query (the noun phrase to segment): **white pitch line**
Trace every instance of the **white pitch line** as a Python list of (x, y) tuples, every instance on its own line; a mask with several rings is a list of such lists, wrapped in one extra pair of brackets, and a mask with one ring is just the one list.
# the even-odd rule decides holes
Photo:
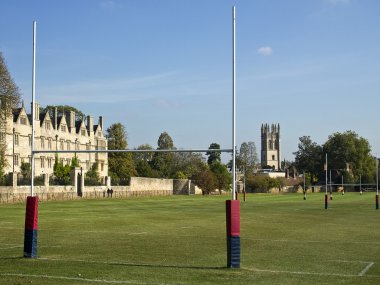
[(368, 271), (375, 263), (374, 262), (370, 262), (358, 275), (359, 276), (364, 276)]
[[(287, 242), (292, 243), (290, 242), (301, 243), (324, 243), (327, 241), (323, 240), (298, 240), (280, 239), (258, 239), (245, 237), (244, 239), (247, 240), (255, 241), (280, 242)], [(354, 241), (345, 241), (342, 243), (353, 244), (368, 244), (379, 245), (380, 243), (380, 242), (370, 242), (362, 241), (358, 242)], [(329, 241), (332, 242), (336, 242), (334, 241)]]
[(147, 232), (143, 232), (137, 233), (138, 232), (134, 233), (129, 233), (128, 236), (135, 235), (142, 235), (147, 234)]
[[(258, 272), (268, 273), (281, 274), (300, 275), (305, 275), (324, 276), (344, 277), (347, 278), (358, 277), (362, 277), (362, 275), (345, 274), (333, 273), (324, 273), (312, 272), (292, 271), (271, 270), (267, 269), (247, 268), (246, 268), (242, 268), (249, 271)], [(367, 277), (378, 278), (380, 277), (380, 276), (375, 275), (367, 276)]]
[(22, 248), (23, 246), (18, 245), (16, 246), (2, 247), (0, 247), (0, 250), (3, 250), (17, 248)]
[(27, 274), (5, 273), (0, 273), (0, 276), (17, 277), (26, 277), (33, 278), (52, 279), (67, 280), (76, 281), (82, 281), (98, 283), (119, 284), (130, 284), (151, 285), (172, 285), (168, 283), (149, 283), (136, 281), (120, 280), (112, 280), (98, 279), (94, 279), (75, 277), (56, 276), (50, 275), (45, 275)]

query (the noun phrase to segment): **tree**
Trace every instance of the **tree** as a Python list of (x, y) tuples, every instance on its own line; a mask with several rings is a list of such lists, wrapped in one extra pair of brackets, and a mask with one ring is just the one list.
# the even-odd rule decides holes
[[(111, 152), (108, 156), (109, 173), (111, 177), (114, 184), (127, 184), (131, 176), (136, 176), (137, 174), (133, 158), (131, 153), (119, 152), (121, 153)], [(128, 148), (127, 139), (127, 134), (124, 126), (120, 123), (115, 123), (110, 126), (107, 130), (108, 144), (108, 150), (124, 150)]]
[(258, 176), (250, 174), (247, 177), (246, 182), (246, 186), (256, 192), (267, 192), (271, 189), (273, 188), (277, 188), (280, 190), (283, 185), (284, 187), (284, 181), (280, 179), (276, 178), (273, 178), (265, 176)]
[(199, 170), (196, 174), (194, 174), (191, 178), (198, 187), (201, 188), (202, 192), (203, 195), (208, 194), (209, 194), (217, 188), (217, 183), (216, 178), (212, 171), (209, 169), (208, 165), (204, 164)]
[(62, 161), (59, 161), (58, 154), (56, 154), (55, 157), (55, 162), (53, 167), (53, 171), (55, 179), (55, 183), (59, 185), (69, 185), (70, 183), (70, 167), (71, 166), (67, 165), (64, 166)]
[(20, 167), (21, 173), (21, 174), (23, 177), (24, 178), (30, 178), (31, 176), (31, 167), (30, 163), (26, 162), (22, 162)]
[(158, 148), (156, 148), (160, 150), (167, 149), (174, 149), (174, 144), (172, 139), (168, 133), (166, 132), (164, 132), (160, 134), (157, 144), (158, 144)]
[[(208, 157), (207, 161), (208, 165), (210, 165), (214, 162), (216, 161), (220, 162), (221, 160), (221, 153), (218, 151), (209, 151), (205, 153)], [(220, 149), (220, 145), (216, 143), (211, 143), (208, 149), (210, 150), (215, 149)]]
[[(161, 177), (166, 178), (170, 178), (174, 176), (175, 175), (172, 171), (172, 163), (174, 155), (173, 153), (155, 152), (152, 159), (151, 164), (152, 169), (158, 172), (160, 176)], [(166, 150), (175, 149), (173, 141), (169, 134), (166, 132), (162, 132), (164, 133), (161, 133), (157, 142), (158, 148), (156, 149), (161, 150)]]
[(86, 172), (85, 179), (85, 184), (88, 185), (92, 186), (101, 185), (100, 180), (99, 174), (98, 171), (98, 164), (99, 163), (95, 162), (90, 169)]
[[(150, 164), (153, 158), (154, 152), (145, 152), (141, 153), (137, 152), (133, 154), (133, 158), (135, 166), (137, 173), (138, 176), (143, 177), (158, 177), (158, 176), (157, 172), (153, 171)], [(137, 150), (153, 150), (153, 147), (147, 144), (143, 144), (138, 147)]]
[(66, 105), (48, 105), (44, 108), (41, 108), (41, 113), (49, 112), (50, 118), (53, 118), (54, 114), (53, 111), (56, 107), (57, 108), (57, 112), (59, 116), (60, 116), (67, 112), (74, 111), (75, 113), (75, 121), (82, 121), (85, 116), (85, 114), (81, 111), (77, 109), (74, 107)]
[(172, 163), (171, 172), (175, 174), (174, 178), (179, 179), (187, 179), (191, 177), (196, 173), (198, 172), (200, 168), (204, 165), (205, 161), (201, 153), (196, 153), (182, 152), (178, 153), (178, 152), (173, 154), (173, 159)]
[(20, 92), (18, 86), (14, 82), (7, 68), (5, 61), (1, 52), (0, 53), (0, 175), (3, 176), (4, 174), (4, 167), (6, 166), (7, 162), (5, 158), (5, 150), (6, 148), (5, 141), (6, 123), (7, 118), (11, 117), (12, 113), (12, 108), (16, 108), (18, 106), (20, 99)]
[(312, 183), (317, 182), (319, 175), (323, 169), (323, 156), (322, 147), (317, 144), (310, 139), (310, 136), (304, 136), (299, 138), (298, 151), (294, 152), (295, 158), (294, 165), (298, 171), (302, 172), (303, 171), (310, 174), (311, 179)]
[[(373, 182), (375, 177), (375, 161), (371, 154), (371, 148), (368, 141), (352, 131), (347, 131), (343, 133), (338, 132), (330, 135), (327, 141), (323, 146), (323, 150), (328, 156), (328, 169), (340, 170), (345, 173), (346, 181), (350, 178), (354, 181), (358, 181), (360, 176), (362, 176), (362, 182)], [(349, 172), (346, 172), (348, 165), (349, 167)]]
[(251, 141), (247, 142), (243, 142), (240, 147), (240, 151), (237, 157), (237, 167), (240, 171), (253, 172), (257, 165), (259, 160), (258, 159), (255, 143)]
[(216, 180), (216, 185), (219, 190), (220, 191), (224, 190), (226, 191), (230, 189), (230, 186), (232, 182), (232, 177), (230, 173), (228, 172), (227, 167), (220, 162), (219, 161), (215, 161), (210, 165), (210, 169), (215, 176)]

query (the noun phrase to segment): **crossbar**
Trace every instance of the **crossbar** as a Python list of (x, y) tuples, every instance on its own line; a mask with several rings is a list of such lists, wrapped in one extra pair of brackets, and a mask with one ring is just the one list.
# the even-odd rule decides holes
[(126, 149), (122, 150), (34, 150), (33, 152), (34, 154), (41, 153), (154, 153), (152, 152), (159, 153), (171, 153), (175, 152), (182, 153), (186, 152), (190, 153), (195, 152), (199, 153), (202, 152), (221, 152), (232, 153), (234, 149), (178, 149), (165, 149), (141, 150)]

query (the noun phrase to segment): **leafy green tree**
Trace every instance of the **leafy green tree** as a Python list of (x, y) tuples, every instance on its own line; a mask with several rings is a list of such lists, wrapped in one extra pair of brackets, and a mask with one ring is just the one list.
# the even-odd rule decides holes
[(258, 176), (250, 174), (247, 177), (246, 182), (246, 186), (251, 189), (255, 192), (268, 192), (271, 188), (276, 188), (280, 190), (284, 185), (282, 183), (284, 182), (280, 179), (272, 178), (265, 176)]
[(4, 176), (4, 169), (7, 164), (5, 156), (6, 145), (5, 144), (4, 135), (6, 131), (6, 124), (7, 118), (12, 117), (12, 108), (16, 108), (18, 106), (20, 99), (20, 92), (18, 87), (13, 80), (9, 72), (2, 54), (0, 51), (0, 176)]
[(95, 186), (97, 185), (101, 185), (100, 179), (98, 171), (98, 163), (95, 162), (90, 169), (86, 172), (85, 179), (85, 185)]
[[(157, 172), (153, 170), (150, 164), (153, 158), (154, 152), (135, 152), (137, 153), (133, 153), (133, 158), (138, 177), (150, 177), (154, 178), (159, 176)], [(143, 144), (138, 147), (137, 150), (153, 150), (153, 147), (147, 144)]]
[[(109, 173), (111, 177), (114, 184), (127, 184), (131, 176), (136, 176), (137, 174), (134, 161), (131, 153), (126, 153), (122, 152), (118, 153), (112, 152), (108, 154)], [(107, 130), (108, 144), (108, 150), (124, 150), (128, 148), (127, 139), (127, 134), (124, 126), (120, 123), (115, 123), (110, 126)]]
[(21, 175), (25, 178), (30, 178), (31, 176), (31, 167), (30, 163), (24, 162), (22, 162), (20, 168), (21, 171)]
[[(176, 174), (174, 178), (181, 179), (187, 179), (191, 177), (196, 173), (197, 173), (199, 169), (205, 162), (203, 156), (199, 153), (195, 153), (181, 152), (179, 153), (174, 153), (173, 156), (173, 160), (171, 166), (171, 173), (172, 173)], [(179, 174), (177, 173), (182, 173), (182, 178), (179, 178)]]
[(318, 178), (320, 174), (323, 169), (323, 154), (322, 147), (317, 144), (311, 140), (309, 136), (304, 136), (299, 138), (298, 151), (294, 152), (295, 158), (294, 166), (295, 166), (297, 170), (301, 172), (305, 171), (305, 172), (310, 174), (310, 178), (313, 183), (317, 182)]
[(253, 172), (256, 168), (257, 163), (258, 165), (259, 159), (258, 161), (258, 156), (256, 148), (255, 143), (251, 141), (247, 142), (244, 142), (241, 144), (239, 153), (237, 157), (237, 166), (240, 171), (251, 172)]
[(79, 167), (80, 165), (79, 166), (79, 161), (77, 157), (78, 156), (74, 156), (71, 161), (71, 167)]
[(350, 168), (349, 173), (345, 172), (346, 174), (345, 179), (347, 182), (350, 177), (354, 181), (358, 181), (360, 176), (362, 176), (362, 182), (373, 182), (375, 179), (375, 161), (372, 155), (370, 154), (371, 148), (368, 141), (352, 131), (347, 131), (343, 133), (338, 132), (330, 135), (327, 141), (323, 146), (323, 150), (328, 156), (328, 169), (343, 170), (347, 169), (347, 164)]
[(55, 162), (53, 168), (53, 172), (55, 179), (55, 183), (59, 185), (69, 185), (70, 183), (70, 166), (68, 165), (63, 165), (63, 161), (59, 161), (58, 154), (56, 154), (55, 158)]
[[(164, 153), (162, 153), (158, 152), (154, 153), (153, 158), (151, 162), (151, 166), (153, 170), (157, 171), (158, 174), (159, 172), (160, 177), (166, 178), (170, 178), (174, 176), (172, 172), (172, 164), (174, 156), (174, 154), (172, 153)], [(169, 134), (166, 132), (164, 132), (160, 134), (157, 144), (158, 148), (156, 149), (161, 150), (166, 150), (175, 149), (173, 141)]]
[(223, 190), (227, 191), (230, 190), (230, 186), (232, 182), (232, 177), (230, 173), (228, 172), (227, 167), (220, 162), (218, 161), (214, 161), (210, 166), (210, 168), (211, 172), (215, 175), (216, 181), (216, 185), (219, 190), (219, 191)]
[(84, 119), (85, 115), (82, 111), (79, 110), (74, 107), (67, 105), (48, 105), (44, 108), (40, 108), (40, 112), (43, 113), (48, 112), (51, 118), (53, 118), (54, 114), (54, 109), (57, 108), (57, 110), (58, 116), (62, 116), (63, 114), (68, 112), (73, 111), (75, 112), (75, 120), (77, 121), (81, 121)]
[(214, 191), (217, 187), (217, 183), (216, 178), (213, 172), (209, 169), (208, 165), (203, 165), (196, 174), (194, 174), (191, 178), (198, 187), (202, 190), (202, 194), (204, 195), (209, 194)]
[(206, 154), (208, 157), (207, 161), (208, 165), (210, 165), (216, 161), (221, 162), (221, 153), (218, 151), (211, 151), (213, 149), (220, 149), (220, 145), (216, 143), (211, 143), (208, 149), (211, 150), (209, 151), (207, 151)]

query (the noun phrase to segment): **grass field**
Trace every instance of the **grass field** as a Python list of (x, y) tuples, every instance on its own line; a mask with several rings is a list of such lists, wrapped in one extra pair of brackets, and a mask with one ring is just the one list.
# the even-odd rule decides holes
[(0, 205), (0, 284), (209, 284), (380, 284), (380, 211), (375, 210), (374, 193), (366, 193), (361, 196), (356, 193), (347, 193), (344, 197), (336, 193), (328, 211), (324, 209), (324, 194), (309, 194), (305, 202), (301, 194), (272, 195), (260, 194), (247, 195), (247, 202), (241, 202), (241, 269), (226, 269), (225, 199), (230, 197), (220, 196), (205, 197), (183, 196), (140, 198), (120, 200), (112, 199), (39, 203), (38, 259), (23, 259), (23, 239), (25, 212), (25, 204)]

